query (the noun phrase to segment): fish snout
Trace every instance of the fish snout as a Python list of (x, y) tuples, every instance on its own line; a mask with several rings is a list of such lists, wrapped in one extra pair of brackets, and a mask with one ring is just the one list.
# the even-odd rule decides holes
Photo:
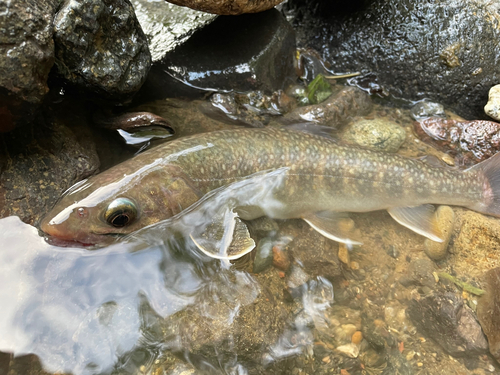
[(74, 240), (72, 234), (71, 236), (71, 231), (67, 231), (66, 225), (62, 224), (57, 224), (53, 223), (51, 216), (47, 216), (42, 219), (40, 225), (40, 229), (46, 234), (51, 237), (54, 237), (63, 240)]

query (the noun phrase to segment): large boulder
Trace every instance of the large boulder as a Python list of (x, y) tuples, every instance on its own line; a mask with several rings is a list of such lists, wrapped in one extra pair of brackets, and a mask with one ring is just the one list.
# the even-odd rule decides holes
[(109, 98), (120, 100), (126, 99), (133, 94), (141, 87), (145, 80), (151, 64), (151, 58), (146, 37), (135, 15), (133, 7), (129, 0), (83, 0), (79, 1), (65, 1), (57, 14), (54, 22), (57, 72), (70, 83), (87, 88)]
[(142, 29), (147, 37), (153, 63), (159, 61), (176, 48), (185, 42), (192, 36), (194, 32), (210, 23), (217, 17), (216, 15), (194, 10), (176, 5), (163, 1), (133, 0), (134, 9)]
[(12, 130), (17, 124), (31, 121), (38, 107), (48, 91), (47, 80), (49, 73), (54, 61), (54, 43), (52, 37), (53, 24), (52, 20), (59, 0), (21, 0), (13, 2), (0, 2), (0, 126), (0, 133)]
[(415, 100), (430, 98), (446, 105), (468, 119), (485, 118), (483, 108), (488, 98), (488, 90), (500, 80), (500, 56), (499, 52), (500, 28), (500, 13), (496, 3), (483, 0), (445, 0), (437, 2), (422, 0), (411, 1), (395, 0), (358, 0), (345, 5), (338, 2), (316, 0), (290, 0), (285, 6), (285, 12), (297, 32), (300, 46), (311, 46), (319, 51), (335, 72), (373, 72), (378, 76), (379, 82), (395, 96)]
[(245, 13), (255, 13), (264, 11), (269, 9), (282, 2), (284, 0), (207, 0), (168, 0), (169, 2), (201, 11), (206, 12), (223, 15), (237, 15)]
[(295, 34), (293, 28), (277, 10), (273, 9), (262, 13), (236, 16), (220, 16), (210, 24), (197, 31), (187, 40), (154, 64), (142, 92), (147, 99), (171, 96), (193, 96), (202, 94), (208, 91), (240, 91), (262, 90), (268, 93), (283, 88), (289, 78), (296, 79), (294, 64), (295, 44)]

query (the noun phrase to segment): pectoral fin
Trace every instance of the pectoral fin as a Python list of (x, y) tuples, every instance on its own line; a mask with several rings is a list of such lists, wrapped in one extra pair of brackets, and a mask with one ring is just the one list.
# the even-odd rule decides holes
[(344, 243), (348, 245), (362, 245), (362, 242), (356, 239), (353, 230), (352, 220), (348, 218), (346, 214), (342, 213), (324, 211), (303, 216), (302, 219), (308, 223), (312, 228), (324, 236), (335, 241)]
[(434, 218), (434, 206), (429, 204), (413, 207), (399, 207), (388, 209), (388, 211), (392, 218), (402, 225), (425, 237), (437, 242), (443, 242), (442, 235), (438, 227)]
[(255, 247), (255, 243), (250, 236), (247, 226), (239, 219), (238, 215), (228, 208), (219, 215), (215, 215), (211, 223), (200, 228), (197, 228), (189, 235), (197, 247), (204, 253), (212, 258), (221, 259), (237, 259), (248, 253)]

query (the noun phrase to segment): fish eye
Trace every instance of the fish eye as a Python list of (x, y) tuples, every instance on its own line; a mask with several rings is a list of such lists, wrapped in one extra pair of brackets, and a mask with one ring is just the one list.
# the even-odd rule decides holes
[(123, 227), (132, 223), (136, 219), (137, 215), (137, 209), (135, 203), (129, 199), (125, 198), (117, 198), (109, 204), (105, 212), (104, 217), (107, 223), (113, 226), (118, 228)]

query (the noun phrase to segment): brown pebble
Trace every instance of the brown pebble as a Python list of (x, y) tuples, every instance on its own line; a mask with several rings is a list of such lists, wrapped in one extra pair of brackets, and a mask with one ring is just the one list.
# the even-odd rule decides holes
[(338, 257), (340, 261), (349, 266), (350, 262), (350, 256), (349, 251), (347, 247), (344, 243), (339, 243)]
[(351, 340), (353, 344), (357, 344), (356, 345), (360, 344), (363, 338), (362, 332), (360, 331), (356, 331), (352, 336)]
[(279, 246), (273, 246), (272, 250), (273, 252), (273, 266), (283, 271), (285, 271), (289, 269), (291, 263), (287, 253)]

